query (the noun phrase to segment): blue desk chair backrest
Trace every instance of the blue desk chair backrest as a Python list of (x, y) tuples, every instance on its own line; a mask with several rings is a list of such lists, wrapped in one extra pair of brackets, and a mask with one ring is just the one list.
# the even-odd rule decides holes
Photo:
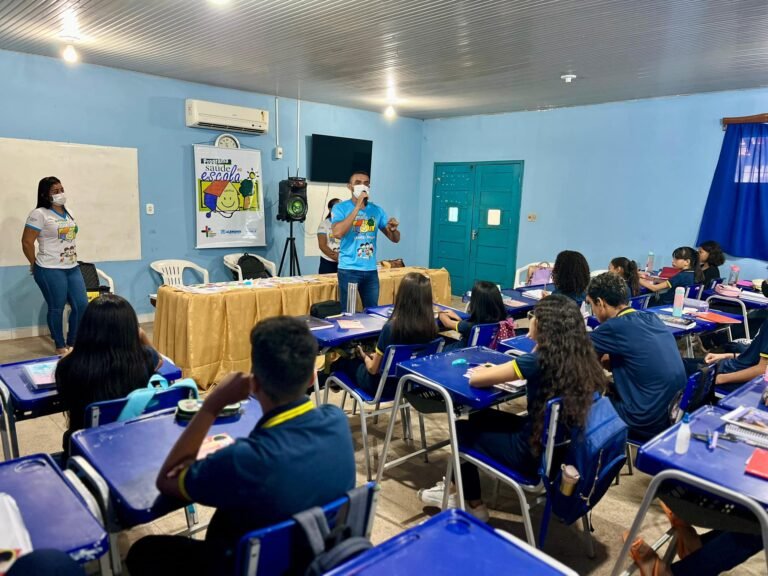
[(438, 353), (442, 348), (444, 342), (442, 338), (438, 338), (428, 343), (424, 344), (394, 345), (388, 346), (384, 352), (384, 356), (380, 379), (376, 394), (373, 400), (375, 403), (392, 400), (392, 398), (382, 398), (382, 394), (388, 379), (397, 377), (397, 368), (400, 363), (409, 360)]
[(690, 298), (700, 300), (702, 294), (705, 287), (704, 284), (694, 284), (686, 288), (685, 298)]
[(643, 294), (645, 295), (636, 296), (630, 299), (630, 306), (637, 310), (643, 310), (647, 308), (650, 299), (653, 294)]
[(484, 324), (477, 324), (472, 327), (468, 341), (468, 347), (473, 347), (478, 346), (489, 347), (499, 330), (499, 322), (494, 323)]
[[(87, 405), (85, 412), (85, 421), (87, 427), (95, 427), (117, 421), (128, 401), (127, 397), (118, 399), (98, 402)], [(192, 390), (186, 387), (173, 387), (157, 391), (142, 413), (148, 413), (171, 408), (175, 408), (180, 400), (196, 397)]]
[(676, 398), (670, 416), (670, 424), (677, 423), (682, 417), (685, 412), (691, 413), (707, 403), (709, 399), (714, 386), (717, 372), (717, 364), (712, 364), (696, 372), (689, 376), (685, 388)]
[[(298, 548), (303, 541), (303, 531), (294, 518), (247, 533), (240, 539), (237, 550), (236, 574), (240, 576), (269, 576), (293, 573), (303, 573), (304, 567), (295, 565), (296, 559), (306, 555), (306, 550)], [(353, 490), (364, 491), (366, 504), (364, 517), (365, 531), (364, 538), (370, 536), (375, 510), (377, 489), (375, 482), (370, 482)], [(330, 530), (335, 527), (339, 513), (350, 501), (346, 495), (322, 507)]]

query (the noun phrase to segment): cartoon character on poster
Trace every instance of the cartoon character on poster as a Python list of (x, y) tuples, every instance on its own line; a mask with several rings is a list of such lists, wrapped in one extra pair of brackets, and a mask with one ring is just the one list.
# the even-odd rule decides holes
[(203, 196), (203, 203), (209, 210), (205, 217), (210, 218), (213, 213), (217, 213), (226, 218), (231, 218), (234, 213), (240, 209), (239, 195), (234, 183), (223, 180), (218, 180), (210, 183), (207, 187), (202, 190)]
[(248, 174), (247, 178), (243, 180), (240, 184), (239, 192), (243, 198), (243, 210), (249, 210), (251, 207), (251, 199), (254, 198), (255, 202), (255, 209), (259, 209), (258, 194), (258, 183), (256, 182), (257, 176), (254, 170), (252, 168)]

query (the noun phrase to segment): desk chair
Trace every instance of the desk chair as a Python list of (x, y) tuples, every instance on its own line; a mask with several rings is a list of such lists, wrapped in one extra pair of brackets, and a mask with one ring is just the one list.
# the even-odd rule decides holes
[(652, 294), (645, 294), (643, 295), (637, 296), (630, 298), (629, 302), (631, 307), (637, 310), (645, 310), (648, 306)]
[[(280, 574), (303, 573), (305, 567), (297, 567), (296, 560), (304, 551), (297, 546), (303, 539), (303, 532), (296, 520), (292, 518), (275, 525), (249, 532), (240, 539), (237, 549), (236, 567), (235, 574), (242, 576), (268, 576)], [(376, 508), (378, 487), (372, 482), (356, 488), (345, 495), (321, 508), (332, 531), (339, 521), (348, 524), (352, 521), (352, 536), (370, 537)], [(345, 508), (352, 499), (364, 505), (362, 510), (356, 510), (351, 514), (358, 517), (356, 521), (346, 514)]]
[[(163, 284), (174, 286), (184, 286), (183, 273), (185, 269), (189, 268), (194, 270), (202, 276), (203, 283), (209, 283), (209, 274), (206, 269), (190, 261), (170, 259), (172, 260), (158, 260), (150, 263), (150, 268), (161, 275)], [(156, 299), (157, 294), (150, 294), (150, 300)]]
[[(118, 540), (118, 534), (122, 529), (112, 508), (108, 487), (104, 484), (89, 486), (99, 504), (99, 517), (104, 519), (109, 538), (109, 551), (113, 574), (121, 574), (121, 564)], [(119, 398), (113, 400), (103, 401), (90, 404), (85, 409), (85, 423), (88, 428), (104, 425), (117, 421), (123, 408), (128, 402), (127, 398)], [(175, 407), (181, 399), (197, 397), (196, 393), (188, 387), (174, 387), (158, 391), (144, 410), (144, 414)], [(91, 479), (100, 478), (95, 472), (91, 474), (81, 474), (86, 470), (91, 471), (92, 467), (86, 460), (78, 456), (73, 456), (69, 461), (67, 473), (79, 478), (91, 485)], [(188, 528), (180, 534), (189, 536), (205, 527), (198, 527), (195, 531), (192, 527), (198, 524), (196, 507), (193, 503), (184, 509)]]
[[(361, 426), (362, 443), (366, 461), (366, 469), (368, 482), (372, 480), (371, 463), (371, 457), (368, 442), (367, 419), (377, 417), (381, 414), (391, 412), (390, 408), (379, 408), (382, 402), (392, 402), (395, 398), (385, 391), (385, 387), (389, 380), (395, 379), (398, 363), (415, 358), (435, 354), (442, 349), (443, 341), (440, 337), (427, 344), (409, 345), (391, 345), (384, 352), (381, 373), (376, 393), (372, 396), (357, 384), (355, 374), (350, 375), (343, 372), (334, 372), (330, 374), (326, 383), (323, 403), (327, 403), (328, 390), (331, 384), (336, 384), (355, 401), (355, 406), (359, 407)], [(410, 406), (406, 403), (402, 405), (404, 437), (410, 438)], [(422, 412), (419, 412), (419, 422), (422, 448), (426, 448), (425, 430)], [(374, 410), (366, 410), (366, 406), (374, 406)]]
[(527, 285), (527, 275), (529, 267), (533, 266), (546, 265), (550, 268), (554, 267), (554, 262), (544, 262), (540, 261), (538, 262), (532, 262), (521, 267), (516, 269), (514, 280), (514, 284), (513, 288), (518, 289), (516, 288), (522, 287)]
[[(226, 254), (223, 258), (224, 265), (230, 270), (237, 274), (239, 282), (240, 281), (244, 280), (242, 270), (238, 263), (239, 259), (245, 254), (242, 252)], [(255, 254), (248, 253), (262, 262), (267, 271), (270, 273), (272, 277), (277, 277), (277, 267), (275, 263)]]
[[(745, 333), (745, 337), (747, 340), (751, 340), (751, 336), (748, 319), (748, 312), (745, 304), (741, 299), (733, 297), (720, 295), (721, 294), (713, 294), (706, 299), (706, 303), (710, 304), (713, 302), (724, 302), (734, 304), (740, 308), (742, 317), (742, 321)], [(731, 340), (730, 335), (731, 335), (730, 324), (727, 329), (729, 336), (729, 340)]]
[(472, 327), (468, 340), (468, 347), (483, 346), (488, 348), (493, 341), (499, 329), (499, 323), (477, 324)]
[(695, 285), (687, 286), (685, 294), (685, 298), (689, 298), (699, 300), (701, 299), (701, 296), (705, 287), (704, 284), (693, 284)]

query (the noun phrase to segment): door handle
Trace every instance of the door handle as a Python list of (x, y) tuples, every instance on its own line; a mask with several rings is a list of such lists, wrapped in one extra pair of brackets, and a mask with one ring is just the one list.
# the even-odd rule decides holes
[(473, 229), (471, 233), (471, 240), (476, 240), (478, 236), (478, 231), (477, 229)]

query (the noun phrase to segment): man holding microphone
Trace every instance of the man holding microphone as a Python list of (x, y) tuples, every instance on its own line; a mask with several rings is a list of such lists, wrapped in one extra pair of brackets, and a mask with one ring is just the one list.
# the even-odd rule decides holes
[(340, 239), (338, 270), (339, 297), (343, 310), (347, 309), (347, 292), (349, 283), (356, 283), (364, 308), (377, 306), (379, 297), (379, 281), (376, 260), (377, 233), (380, 229), (393, 243), (400, 242), (399, 222), (394, 218), (388, 218), (383, 209), (369, 201), (370, 179), (366, 172), (356, 171), (351, 175), (347, 186), (351, 193), (351, 198), (334, 206), (331, 219), (333, 236)]

